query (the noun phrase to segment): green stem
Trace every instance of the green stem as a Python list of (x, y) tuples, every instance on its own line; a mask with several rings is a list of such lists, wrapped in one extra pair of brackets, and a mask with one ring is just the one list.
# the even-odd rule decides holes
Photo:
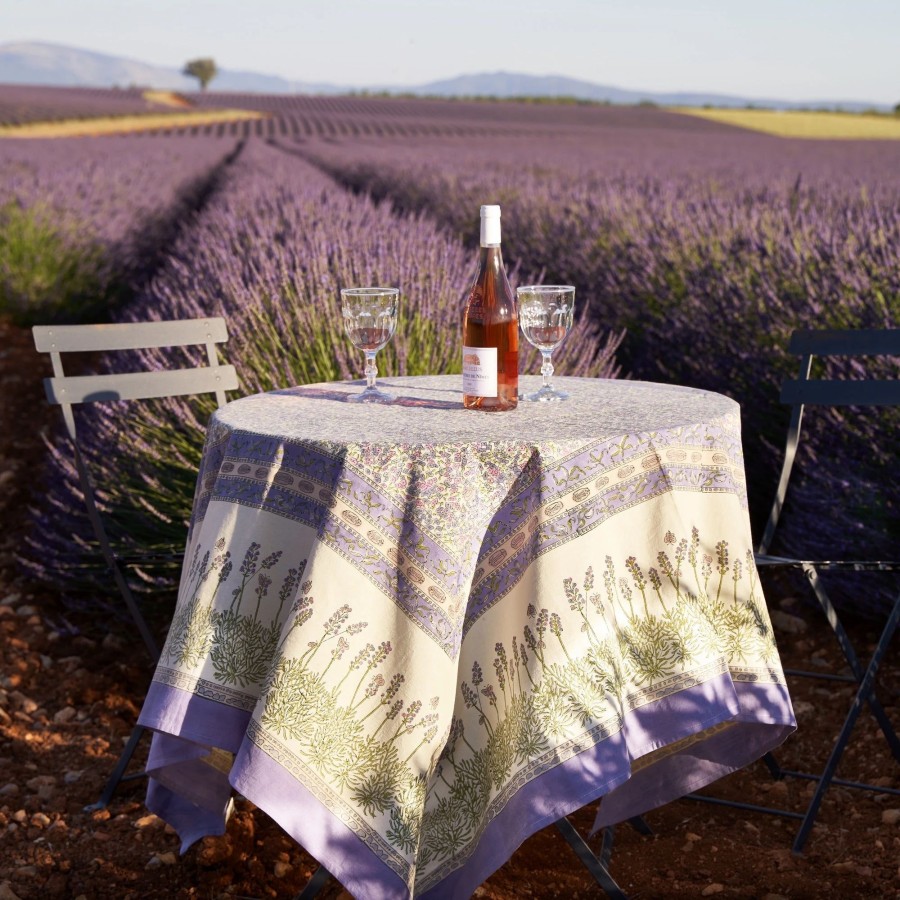
[(647, 600), (645, 589), (643, 587), (639, 587), (640, 592), (642, 596), (643, 603), (645, 610), (645, 616), (649, 618), (650, 615)]
[(566, 657), (567, 661), (571, 664), (572, 660), (562, 639), (561, 636), (557, 635), (557, 639)]
[(235, 604), (237, 602), (237, 610), (239, 612), (245, 588), (248, 582), (249, 578), (245, 575), (242, 580), (242, 582), (238, 591), (234, 596), (230, 605), (229, 611), (234, 610)]
[(663, 609), (664, 613), (667, 613), (668, 611), (663, 599), (661, 591), (659, 588), (654, 588), (655, 591), (659, 599), (659, 601)]
[(587, 627), (589, 639), (592, 639), (592, 643), (599, 646), (600, 639), (594, 630), (583, 608), (579, 610), (579, 611)]
[(413, 751), (408, 755), (404, 761), (404, 764), (408, 763), (412, 756), (426, 743), (426, 739), (424, 737)]
[(323, 679), (327, 672), (335, 660), (336, 656), (332, 656), (332, 657), (328, 663), (325, 668), (321, 673), (319, 677)]
[(381, 729), (389, 720), (389, 716), (385, 716), (383, 720), (375, 730), (372, 734), (373, 739)]
[[(349, 705), (353, 705), (353, 702), (363, 682), (367, 676), (372, 670), (375, 667), (370, 663), (367, 667), (360, 679), (350, 699)], [(360, 703), (364, 702), (361, 699)], [(354, 709), (357, 707), (353, 706)]]

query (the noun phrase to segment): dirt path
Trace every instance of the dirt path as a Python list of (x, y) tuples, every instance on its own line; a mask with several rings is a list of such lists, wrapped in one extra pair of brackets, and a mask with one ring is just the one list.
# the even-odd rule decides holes
[[(83, 807), (96, 800), (138, 713), (152, 671), (129, 647), (127, 633), (106, 630), (108, 623), (71, 616), (53, 593), (21, 579), (13, 560), (26, 524), (26, 504), (40, 486), (41, 431), (56, 424), (57, 412), (45, 404), (39, 378), (48, 373), (46, 360), (34, 353), (30, 333), (0, 321), (0, 664), (0, 900), (62, 898), (93, 900), (295, 897), (315, 868), (315, 862), (263, 813), (242, 799), (224, 837), (207, 839), (179, 858), (176, 835), (143, 808), (143, 781), (123, 784), (109, 809), (88, 815)], [(656, 835), (647, 839), (626, 825), (618, 828), (611, 872), (633, 898), (693, 898), (711, 896), (754, 898), (900, 897), (900, 797), (832, 788), (804, 857), (792, 856), (793, 821), (681, 800), (646, 816)], [(491, 899), (603, 897), (602, 893), (552, 826), (531, 838), (474, 896)], [(850, 688), (824, 690), (809, 683), (792, 690), (801, 727), (781, 754), (787, 763), (824, 755), (849, 704)], [(802, 608), (786, 620), (777, 635), (784, 663), (824, 666), (837, 660), (828, 628)], [(865, 715), (846, 755), (843, 777), (878, 779), (883, 786), (900, 787), (899, 771), (870, 717)], [(719, 782), (715, 792), (744, 800), (801, 805), (812, 789), (807, 783), (773, 781), (760, 763)], [(894, 653), (880, 694), (894, 722), (900, 726), (900, 673)], [(588, 833), (596, 807), (587, 807), (572, 818), (583, 834)], [(333, 881), (320, 896), (325, 900), (350, 897)], [(859, 623), (853, 629), (865, 646), (873, 636)], [(589, 842), (598, 851), (600, 834)]]

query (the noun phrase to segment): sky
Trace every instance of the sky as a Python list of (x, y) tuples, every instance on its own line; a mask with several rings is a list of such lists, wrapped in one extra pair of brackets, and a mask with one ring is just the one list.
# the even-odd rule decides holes
[(900, 2), (896, 0), (531, 0), (81, 0), (1, 0), (0, 5), (0, 42), (47, 41), (178, 68), (189, 59), (211, 55), (219, 68), (275, 75), (300, 82), (324, 82), (355, 87), (416, 85), (464, 74), (501, 71), (540, 75), (562, 75), (600, 84), (645, 91), (697, 91), (786, 100), (854, 100), (893, 104), (900, 102)]

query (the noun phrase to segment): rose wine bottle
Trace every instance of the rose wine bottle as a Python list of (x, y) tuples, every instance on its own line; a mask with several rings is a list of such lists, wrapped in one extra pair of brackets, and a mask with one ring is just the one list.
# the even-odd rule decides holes
[(466, 302), (463, 320), (463, 402), (465, 408), (489, 411), (505, 411), (515, 409), (518, 401), (518, 322), (515, 298), (508, 281), (501, 254), (500, 207), (495, 205), (481, 206), (481, 231), (479, 268)]

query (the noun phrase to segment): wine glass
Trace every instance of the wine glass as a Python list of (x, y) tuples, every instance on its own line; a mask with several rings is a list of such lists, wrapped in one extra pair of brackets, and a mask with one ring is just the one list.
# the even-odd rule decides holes
[(575, 289), (572, 285), (530, 285), (517, 287), (518, 315), (520, 327), (525, 337), (544, 356), (541, 371), (543, 378), (543, 385), (537, 392), (523, 396), (519, 399), (538, 402), (559, 401), (568, 399), (567, 392), (555, 390), (549, 381), (554, 371), (551, 359), (552, 352), (565, 338), (572, 326), (573, 320)]
[(351, 342), (365, 353), (367, 386), (363, 392), (348, 396), (349, 402), (390, 402), (395, 396), (376, 388), (377, 366), (375, 360), (377, 352), (388, 343), (396, 329), (399, 298), (399, 289), (390, 287), (355, 287), (341, 289), (342, 314), (345, 331)]

